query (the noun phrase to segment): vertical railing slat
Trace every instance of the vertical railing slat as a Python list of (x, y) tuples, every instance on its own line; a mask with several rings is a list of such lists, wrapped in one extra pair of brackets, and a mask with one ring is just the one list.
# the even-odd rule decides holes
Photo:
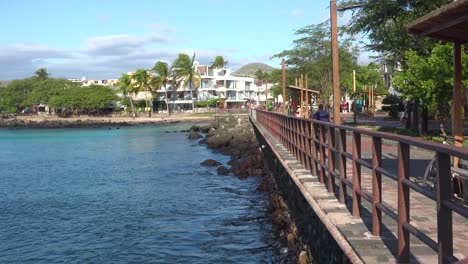
[(352, 184), (353, 188), (352, 203), (352, 214), (356, 217), (360, 217), (361, 203), (361, 198), (359, 194), (361, 187), (361, 165), (358, 161), (361, 157), (361, 134), (357, 132), (353, 132), (353, 140), (352, 144), (353, 150), (353, 180)]
[(344, 179), (346, 178), (346, 157), (342, 156), (344, 155), (342, 154), (346, 152), (346, 130), (339, 129), (339, 153), (338, 151), (339, 159), (339, 190), (339, 202), (341, 203), (345, 203), (346, 187), (344, 183)]
[(311, 124), (312, 136), (311, 134), (312, 140), (311, 138), (312, 146), (312, 173), (314, 176), (318, 176), (317, 171), (317, 145), (315, 141), (317, 137), (317, 133), (316, 128), (317, 130), (317, 125), (312, 120)]
[(380, 204), (382, 201), (382, 180), (381, 173), (377, 172), (377, 168), (380, 168), (382, 165), (382, 139), (378, 137), (373, 137), (372, 140), (372, 206), (372, 232), (374, 236), (381, 236), (381, 230), (382, 214), (381, 210), (377, 208), (377, 204)]
[(445, 259), (444, 255), (453, 256), (453, 240), (452, 211), (443, 205), (443, 201), (451, 199), (453, 194), (451, 186), (451, 172), (450, 165), (451, 167), (450, 156), (440, 153), (436, 153), (437, 165), (437, 212), (438, 210), (437, 217), (438, 245), (439, 259), (439, 263), (448, 263)]
[(328, 143), (327, 153), (328, 159), (328, 192), (333, 193), (334, 193), (334, 179), (333, 172), (335, 172), (335, 154), (332, 150), (332, 147), (336, 147), (334, 143), (335, 141), (335, 136), (334, 131), (335, 131), (333, 127), (328, 127), (328, 133), (327, 137)]
[(399, 142), (398, 145), (398, 213), (398, 263), (408, 263), (410, 259), (410, 248), (409, 231), (405, 230), (404, 225), (409, 222), (409, 187), (404, 184), (404, 179), (409, 180), (410, 168), (410, 149), (409, 145), (405, 143)]
[(320, 165), (319, 167), (320, 171), (320, 175), (319, 179), (320, 183), (324, 184), (325, 171), (324, 173), (325, 161), (325, 153), (323, 145), (325, 140), (324, 134), (325, 132), (324, 125), (319, 124), (320, 134), (319, 146), (320, 154)]

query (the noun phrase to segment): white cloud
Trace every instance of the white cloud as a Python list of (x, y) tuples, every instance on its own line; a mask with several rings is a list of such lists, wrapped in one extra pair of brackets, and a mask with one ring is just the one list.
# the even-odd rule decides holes
[(83, 77), (104, 79), (109, 78), (118, 78), (122, 73), (141, 68), (151, 69), (157, 61), (164, 61), (170, 64), (176, 59), (179, 53), (184, 53), (190, 56), (195, 52), (197, 61), (202, 64), (210, 65), (219, 54), (229, 61), (229, 68), (236, 69), (248, 62), (268, 62), (270, 56), (263, 56), (259, 58), (239, 58), (240, 49), (236, 48), (195, 50), (191, 49), (177, 49), (175, 44), (181, 44), (168, 34), (164, 35), (159, 33), (165, 29), (161, 29), (143, 36), (128, 35), (126, 34), (94, 37), (86, 39), (81, 47), (68, 49), (32, 44), (21, 44), (5, 46), (0, 46), (0, 80), (6, 80), (23, 78), (31, 76), (38, 68), (45, 67), (55, 78), (78, 78)]
[(294, 17), (299, 17), (303, 16), (304, 12), (302, 9), (296, 9), (292, 11), (290, 15)]

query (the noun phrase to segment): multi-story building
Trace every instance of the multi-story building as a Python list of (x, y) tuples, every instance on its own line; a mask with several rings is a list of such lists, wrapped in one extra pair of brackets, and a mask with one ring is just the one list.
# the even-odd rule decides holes
[[(206, 65), (200, 65), (196, 62), (196, 70), (200, 75), (201, 79), (197, 89), (194, 93), (195, 101), (201, 101), (213, 99), (219, 99), (217, 107), (230, 109), (235, 108), (244, 108), (248, 106), (248, 102), (253, 102), (256, 106), (261, 105), (265, 105), (265, 91), (271, 87), (271, 84), (261, 83), (256, 83), (254, 77), (239, 75), (232, 72), (231, 69), (223, 68), (213, 69)], [(135, 101), (148, 99), (153, 101), (153, 110), (156, 112), (166, 112), (168, 103), (171, 109), (182, 111), (187, 111), (192, 109), (192, 92), (189, 86), (183, 87), (179, 87), (176, 89), (169, 84), (156, 91), (156, 93), (150, 92), (147, 95), (143, 90), (132, 96)], [(84, 86), (97, 85), (116, 86), (118, 79), (87, 79), (84, 77), (80, 79), (67, 79), (73, 82), (79, 82)], [(270, 100), (273, 98), (270, 92), (267, 93)], [(133, 72), (128, 72), (129, 75), (133, 75)]]
[[(266, 84), (256, 84), (254, 77), (238, 75), (232, 72), (231, 69), (223, 68), (217, 68), (213, 69), (206, 65), (200, 65), (196, 64), (196, 69), (201, 78), (200, 83), (195, 96), (197, 101), (201, 101), (213, 99), (219, 99), (218, 103), (218, 107), (223, 108), (245, 108), (251, 99), (256, 105), (265, 103), (265, 92)], [(155, 111), (165, 111), (167, 102), (171, 108), (183, 110), (191, 109), (192, 105), (192, 97), (190, 87), (180, 87), (174, 92), (173, 86), (168, 86), (157, 91), (157, 95), (155, 101)], [(268, 98), (272, 98), (270, 92)]]

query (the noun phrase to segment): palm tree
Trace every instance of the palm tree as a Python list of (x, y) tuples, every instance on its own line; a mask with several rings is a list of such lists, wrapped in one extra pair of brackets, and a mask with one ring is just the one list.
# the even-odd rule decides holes
[(170, 71), (167, 63), (160, 61), (158, 61), (151, 70), (157, 74), (157, 76), (155, 82), (155, 88), (157, 89), (161, 89), (161, 87), (164, 87), (165, 91), (166, 103), (168, 115), (170, 116), (170, 111), (168, 99), (167, 86), (166, 86), (169, 80)]
[(124, 96), (124, 98), (128, 95), (130, 102), (133, 117), (136, 117), (136, 114), (133, 102), (133, 95), (136, 94), (137, 90), (133, 84), (132, 81), (131, 76), (128, 76), (130, 75), (124, 73), (119, 79), (117, 85), (120, 90)]
[(221, 56), (216, 56), (214, 61), (211, 66), (211, 68), (217, 68), (215, 69), (221, 68), (221, 69), (225, 67), (228, 63), (228, 61), (225, 61), (223, 57)]
[(172, 65), (172, 70), (174, 74), (174, 79), (179, 84), (176, 86), (182, 84), (182, 87), (186, 87), (188, 85), (191, 92), (192, 102), (192, 110), (194, 114), (195, 112), (194, 95), (200, 84), (201, 77), (199, 73), (195, 69), (194, 65), (195, 57), (195, 52), (191, 59), (188, 55), (180, 53)]
[(36, 77), (42, 80), (44, 80), (48, 78), (50, 74), (48, 73), (46, 68), (39, 68), (39, 69), (35, 71), (35, 73)]
[(142, 69), (137, 69), (137, 70), (132, 77), (133, 77), (134, 83), (135, 86), (138, 87), (138, 91), (144, 91), (145, 93), (145, 111), (147, 114), (147, 116), (151, 116), (151, 114), (152, 110), (148, 110), (148, 109), (152, 104), (149, 103), (148, 94), (151, 90), (152, 86), (153, 78), (148, 70)]

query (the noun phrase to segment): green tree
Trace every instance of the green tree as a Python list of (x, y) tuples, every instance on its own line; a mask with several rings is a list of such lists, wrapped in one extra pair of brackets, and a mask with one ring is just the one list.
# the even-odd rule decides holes
[(23, 109), (29, 105), (28, 98), (34, 87), (34, 83), (36, 82), (36, 78), (27, 78), (20, 80), (15, 80), (10, 83), (5, 87), (0, 90), (0, 112), (5, 113), (17, 114)]
[[(307, 75), (310, 81), (308, 82), (309, 88), (320, 91), (318, 99), (327, 104), (333, 93), (332, 84), (332, 69), (331, 46), (331, 36), (328, 21), (321, 23), (307, 26), (296, 31), (295, 34), (300, 37), (293, 41), (294, 48), (282, 52), (273, 56), (277, 58), (284, 58), (288, 67), (287, 75), (297, 79), (302, 75)], [(352, 70), (357, 64), (357, 49), (352, 43), (350, 39), (341, 38), (339, 50), (340, 76), (340, 88), (346, 91), (348, 81), (351, 75)]]
[(50, 74), (48, 73), (46, 68), (39, 68), (39, 69), (35, 71), (35, 73), (36, 77), (42, 80), (44, 80), (48, 78)]
[(195, 52), (191, 58), (185, 54), (180, 53), (177, 58), (173, 63), (171, 71), (172, 71), (174, 75), (174, 79), (176, 83), (176, 86), (182, 85), (183, 88), (188, 86), (191, 92), (192, 102), (192, 110), (195, 114), (195, 105), (194, 101), (195, 99), (195, 95), (201, 80), (200, 74), (196, 71), (194, 66), (195, 56)]
[(152, 92), (151, 90), (153, 83), (153, 78), (151, 74), (148, 70), (142, 69), (137, 69), (133, 76), (132, 75), (134, 82), (134, 86), (138, 88), (138, 91), (144, 91), (145, 93), (145, 111), (147, 114), (147, 116), (151, 116), (152, 109), (148, 110), (150, 108), (152, 108), (152, 104), (149, 101), (148, 97), (148, 93)]
[(157, 75), (155, 78), (155, 87), (157, 90), (162, 88), (163, 87), (164, 87), (165, 93), (165, 98), (168, 115), (170, 116), (170, 111), (167, 88), (167, 85), (170, 79), (170, 69), (167, 63), (158, 60), (152, 69), (152, 71), (156, 73)]
[(438, 8), (453, 1), (449, 0), (429, 0), (421, 1), (407, 0), (391, 1), (369, 0), (342, 0), (339, 5), (342, 8), (352, 10), (352, 16), (345, 28), (348, 33), (352, 35), (364, 34), (370, 42), (364, 46), (369, 50), (379, 52), (382, 57), (391, 62), (397, 62), (404, 63), (405, 59), (405, 51), (411, 49), (420, 55), (429, 55), (436, 42), (433, 41), (428, 38), (414, 37), (407, 34), (405, 26), (410, 22)]
[(137, 88), (133, 85), (131, 76), (127, 74), (123, 73), (119, 79), (118, 80), (117, 85), (118, 89), (122, 94), (125, 100), (128, 96), (133, 117), (136, 117), (136, 113), (133, 100), (133, 96), (138, 92), (138, 88)]
[[(405, 56), (406, 64), (402, 71), (398, 71), (393, 78), (393, 85), (402, 95), (408, 99), (421, 99), (423, 108), (427, 108), (429, 112), (441, 119), (447, 118), (449, 115), (451, 102), (453, 99), (452, 88), (453, 90), (453, 48), (450, 44), (440, 45), (435, 46), (430, 56), (421, 56), (415, 51), (411, 50), (406, 52)], [(463, 83), (466, 88), (468, 85), (468, 55), (464, 54), (462, 58), (463, 68)], [(465, 100), (465, 119), (468, 109), (467, 100)]]
[(213, 63), (212, 62), (211, 68), (219, 68), (221, 69), (225, 67), (228, 63), (228, 61), (225, 61), (223, 57), (221, 56), (216, 56)]

